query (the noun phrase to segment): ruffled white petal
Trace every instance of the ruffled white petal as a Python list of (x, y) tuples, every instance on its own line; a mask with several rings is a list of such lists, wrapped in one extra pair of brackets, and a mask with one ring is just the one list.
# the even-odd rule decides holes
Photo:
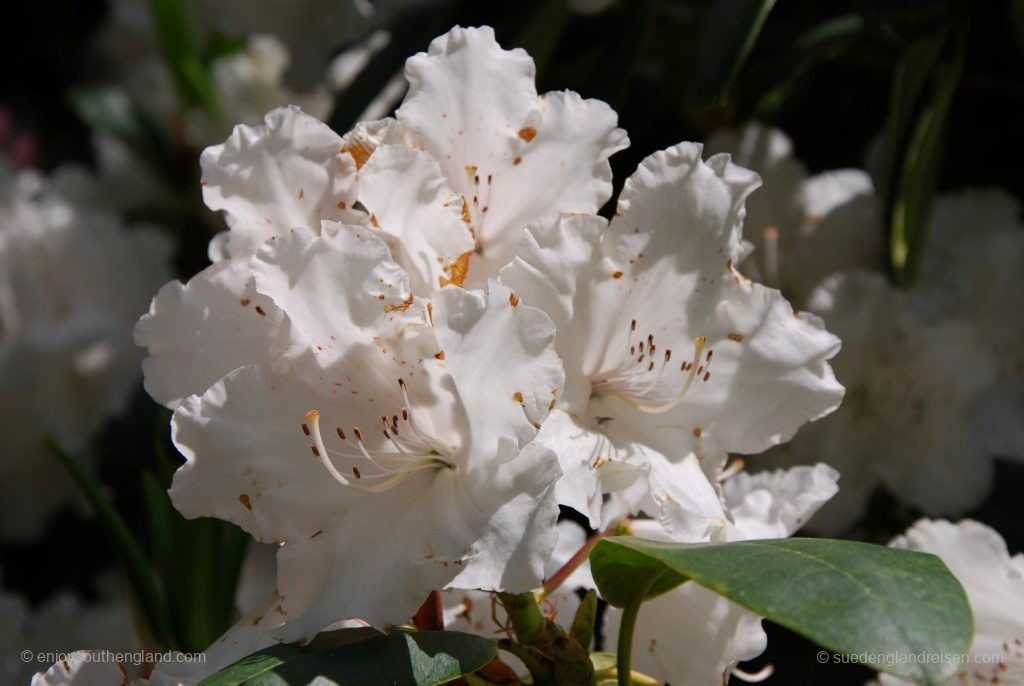
[(437, 294), (433, 304), (434, 331), (444, 357), (446, 368), (464, 405), (468, 424), (465, 430), (474, 434), (473, 448), (487, 461), (466, 464), (468, 469), (490, 469), (493, 460), (512, 458), (534, 438), (560, 393), (564, 379), (563, 368), (554, 348), (555, 328), (550, 319), (539, 309), (520, 304), (517, 296), (504, 285), (491, 280), (487, 292), (446, 289)]
[(624, 131), (616, 127), (617, 115), (605, 104), (567, 91), (538, 96), (534, 83), (535, 71), (532, 59), (522, 50), (502, 50), (489, 27), (455, 28), (432, 42), (428, 51), (408, 59), (406, 73), (411, 88), (396, 116), (407, 128), (409, 138), (439, 161), (451, 187), (467, 201), (477, 241), (477, 253), (470, 262), (469, 284), (481, 286), (513, 257), (523, 227), (534, 220), (561, 211), (596, 212), (611, 195), (611, 173), (607, 157), (629, 144)]
[(256, 292), (252, 277), (244, 260), (226, 260), (211, 265), (183, 285), (178, 280), (167, 283), (154, 297), (148, 313), (135, 326), (135, 343), (146, 348), (149, 354), (143, 363), (146, 390), (157, 401), (172, 408), (189, 395), (202, 393), (221, 377), (238, 367), (262, 362), (267, 359), (271, 343), (282, 322), (282, 314), (269, 298)]
[(303, 229), (319, 235), (322, 220), (355, 222), (357, 216), (350, 209), (354, 200), (355, 165), (352, 157), (341, 152), (341, 138), (324, 124), (294, 107), (284, 107), (267, 112), (264, 125), (257, 127), (238, 125), (225, 143), (207, 148), (201, 156), (204, 201), (212, 210), (225, 210), (231, 231), (229, 252), (237, 257), (253, 253), (265, 239), (295, 229)]
[(767, 471), (753, 474), (743, 471), (724, 482), (725, 499), (732, 518), (724, 537), (728, 540), (783, 538), (793, 535), (815, 514), (820, 507), (837, 493), (840, 474), (828, 465), (820, 463), (812, 466), (801, 466), (786, 470)]

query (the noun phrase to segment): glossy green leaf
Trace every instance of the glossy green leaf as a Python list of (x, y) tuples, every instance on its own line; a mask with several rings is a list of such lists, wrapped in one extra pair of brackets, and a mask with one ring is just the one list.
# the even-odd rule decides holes
[(941, 167), (943, 148), (950, 106), (962, 73), (966, 49), (966, 36), (962, 35), (954, 43), (951, 56), (929, 71), (931, 86), (927, 101), (919, 113), (904, 149), (898, 175), (892, 187), (890, 223), (890, 256), (897, 284), (909, 285), (916, 271), (916, 266), (924, 246), (933, 201)]
[(497, 646), (494, 641), (474, 635), (451, 631), (419, 632), (396, 631), (390, 634), (383, 634), (372, 629), (344, 629), (319, 636), (308, 646), (280, 645), (258, 652), (222, 670), (200, 682), (200, 686), (251, 686), (306, 685), (321, 677), (320, 683), (336, 683), (348, 686), (375, 686), (381, 684), (406, 684), (418, 686), (435, 686), (478, 670), (497, 656)]
[(776, 0), (714, 0), (707, 12), (702, 25), (688, 98), (689, 104), (696, 108), (707, 108), (720, 103), (725, 97), (750, 52), (773, 5)]
[(657, 597), (689, 579), (835, 652), (868, 657), (867, 663), (875, 668), (927, 684), (941, 683), (957, 666), (949, 663), (910, 664), (897, 656), (965, 654), (971, 642), (972, 618), (964, 591), (939, 558), (932, 555), (856, 542), (818, 539), (790, 539), (708, 544), (663, 543), (628, 537), (602, 539), (591, 554), (592, 572), (602, 594), (610, 604), (624, 608), (622, 633), (627, 634), (627, 615), (645, 599)]

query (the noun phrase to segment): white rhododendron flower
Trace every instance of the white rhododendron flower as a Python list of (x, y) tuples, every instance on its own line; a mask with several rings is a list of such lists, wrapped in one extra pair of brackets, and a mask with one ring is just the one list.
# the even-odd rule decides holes
[(855, 267), (881, 267), (881, 204), (869, 175), (860, 169), (840, 169), (809, 176), (804, 166), (794, 155), (792, 141), (781, 130), (754, 122), (740, 131), (721, 131), (709, 137), (707, 151), (731, 153), (735, 162), (758, 172), (764, 185), (748, 199), (744, 235), (753, 245), (753, 252), (741, 265), (755, 278), (781, 290), (801, 306), (820, 281), (834, 272)]
[(80, 454), (103, 422), (123, 409), (138, 379), (139, 351), (131, 344), (131, 325), (144, 310), (147, 293), (169, 275), (169, 244), (159, 233), (145, 229), (130, 231), (112, 213), (72, 202), (39, 173), (29, 171), (12, 174), (0, 168), (0, 407), (6, 419), (0, 445), (0, 535), (25, 538), (36, 534), (57, 507), (72, 497), (74, 488), (42, 441), (50, 438), (68, 452)]
[(996, 456), (1024, 459), (1024, 339), (1024, 290), (1017, 284), (1024, 265), (1024, 223), (1019, 202), (1003, 190), (965, 190), (958, 194), (940, 196), (936, 201), (918, 276), (910, 293), (915, 308), (929, 321), (950, 317), (967, 319), (977, 326), (995, 355), (999, 365), (997, 381), (976, 402), (972, 412), (980, 438)]
[[(188, 517), (212, 515), (237, 523), (261, 541), (284, 543), (278, 556), (279, 613), (288, 620), (279, 636), (306, 640), (337, 619), (356, 617), (378, 624), (405, 622), (431, 589), (447, 586), (523, 591), (536, 585), (555, 542), (557, 459), (542, 446), (530, 443), (563, 383), (563, 372), (553, 346), (554, 328), (543, 312), (520, 305), (508, 289), (494, 282), (486, 293), (445, 288), (429, 304), (411, 295), (408, 277), (370, 229), (334, 226), (318, 238), (300, 230), (267, 242), (251, 263), (256, 292), (274, 302), (286, 322), (275, 345), (283, 352), (270, 363), (237, 369), (201, 395), (188, 398), (175, 413), (173, 436), (188, 461), (177, 473), (170, 493), (177, 508)], [(393, 584), (379, 584), (384, 568)]]
[(814, 318), (796, 314), (779, 292), (753, 283), (736, 271), (745, 198), (757, 185), (757, 175), (732, 164), (726, 154), (702, 162), (700, 144), (683, 143), (648, 157), (626, 182), (612, 223), (593, 215), (568, 215), (532, 224), (516, 258), (500, 275), (526, 303), (545, 309), (558, 327), (557, 347), (566, 367), (566, 389), (539, 439), (558, 453), (565, 476), (559, 485), (559, 501), (589, 515), (593, 526), (601, 521), (602, 493), (617, 491), (640, 479), (647, 482), (623, 509), (635, 512), (649, 495), (664, 525), (678, 540), (707, 540), (728, 521), (706, 473), (715, 474), (727, 452), (755, 453), (790, 438), (801, 424), (834, 410), (844, 394), (827, 364), (840, 345)]
[[(703, 686), (726, 683), (738, 662), (754, 658), (764, 651), (768, 641), (759, 616), (692, 582), (687, 582), (675, 589), (644, 604), (639, 613), (634, 633), (633, 669), (675, 686)], [(724, 504), (730, 515), (730, 523), (723, 540), (731, 541), (788, 537), (801, 527), (837, 490), (838, 473), (826, 464), (752, 474), (742, 472), (724, 481)], [(634, 520), (629, 524), (633, 534), (647, 540), (675, 541), (654, 520)], [(622, 614), (620, 609), (610, 607), (604, 618), (605, 650), (616, 650)]]
[(189, 394), (200, 393), (233, 368), (264, 361), (281, 320), (278, 310), (254, 292), (247, 260), (266, 239), (299, 228), (317, 236), (323, 219), (380, 229), (396, 260), (409, 272), (414, 292), (422, 296), (449, 284), (484, 286), (512, 256), (525, 223), (563, 211), (595, 212), (611, 195), (610, 155), (627, 144), (625, 133), (616, 127), (616, 115), (607, 105), (567, 92), (536, 95), (533, 61), (522, 50), (502, 51), (488, 27), (476, 29), (456, 28), (433, 42), (429, 53), (411, 57), (406, 68), (412, 87), (395, 120), (362, 123), (344, 138), (294, 107), (270, 111), (263, 127), (238, 126), (226, 143), (206, 149), (202, 157), (204, 198), (210, 209), (223, 210), (231, 231), (210, 244), (214, 264), (184, 285), (174, 282), (163, 288), (137, 330), (137, 342), (150, 350), (144, 365), (147, 389), (154, 398), (172, 408)]
[(915, 315), (905, 294), (889, 286), (884, 276), (867, 272), (852, 272), (831, 276), (812, 296), (809, 304), (843, 340), (843, 349), (834, 362), (837, 376), (849, 390), (841, 408), (831, 416), (806, 428), (790, 443), (773, 450), (770, 459), (780, 464), (803, 464), (820, 460), (837, 468), (844, 477), (839, 495), (821, 510), (813, 526), (825, 532), (841, 532), (862, 515), (873, 490), (884, 484), (894, 495), (930, 514), (959, 514), (977, 505), (987, 493), (992, 479), (992, 457), (970, 423), (969, 408), (996, 377), (997, 362), (976, 328), (966, 321), (951, 319), (928, 325)]
[[(890, 544), (894, 547), (929, 553), (939, 556), (966, 591), (974, 619), (974, 638), (969, 654), (970, 662), (960, 665), (958, 672), (944, 683), (948, 686), (979, 686), (983, 684), (1024, 684), (1024, 557), (1019, 553), (1011, 556), (1002, 537), (994, 529), (972, 520), (954, 522), (922, 519)], [(908, 683), (890, 675), (880, 675), (879, 681), (882, 686), (892, 686)]]

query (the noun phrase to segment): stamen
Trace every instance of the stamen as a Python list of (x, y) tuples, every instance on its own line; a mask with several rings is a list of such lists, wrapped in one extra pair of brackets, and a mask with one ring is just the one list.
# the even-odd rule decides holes
[(774, 665), (768, 664), (757, 672), (749, 673), (739, 669), (738, 667), (732, 670), (732, 675), (745, 682), (750, 683), (758, 683), (764, 681), (773, 675), (774, 671)]
[(745, 461), (741, 458), (737, 457), (723, 469), (718, 478), (720, 482), (727, 480), (741, 471), (745, 468)]
[[(653, 355), (658, 346), (653, 334), (648, 334), (645, 341), (638, 342), (636, 349), (640, 354), (608, 377), (593, 382), (595, 391), (599, 392), (602, 387), (609, 386), (618, 390), (620, 397), (644, 412), (659, 413), (672, 407), (687, 393), (698, 378), (706, 382), (711, 378), (709, 368), (713, 355), (713, 350), (707, 349), (707, 337), (701, 336), (694, 339), (694, 349), (692, 359), (683, 361), (677, 371), (667, 366), (672, 357), (672, 350), (667, 348), (661, 356)], [(685, 373), (685, 378), (679, 380), (679, 390), (665, 401), (663, 393), (675, 384), (665, 374)], [(659, 386), (662, 390), (653, 397), (647, 397)], [(642, 348), (646, 342), (647, 352)], [(634, 326), (632, 321), (630, 327), (632, 332)]]
[[(342, 485), (354, 490), (376, 493), (390, 489), (412, 474), (422, 470), (449, 467), (453, 466), (433, 452), (422, 454), (414, 454), (402, 447), (393, 435), (385, 429), (383, 434), (399, 452), (371, 454), (363, 442), (363, 433), (359, 427), (352, 427), (357, 441), (348, 441), (344, 432), (339, 426), (336, 431), (343, 442), (356, 449), (357, 453), (339, 452), (335, 454), (344, 459), (365, 460), (375, 471), (371, 474), (364, 475), (358, 466), (352, 465), (351, 470), (355, 480), (348, 478), (336, 468), (324, 443), (319, 425), (320, 413), (316, 410), (310, 410), (305, 416), (304, 433), (308, 432), (314, 443), (310, 449), (332, 477)], [(384, 422), (387, 427), (387, 417), (383, 416)]]

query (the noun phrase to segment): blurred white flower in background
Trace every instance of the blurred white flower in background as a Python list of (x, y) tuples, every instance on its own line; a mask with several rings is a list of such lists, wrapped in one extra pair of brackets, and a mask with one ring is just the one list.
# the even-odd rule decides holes
[[(141, 647), (133, 631), (133, 623), (129, 607), (115, 577), (109, 576), (100, 579), (100, 598), (88, 602), (67, 591), (58, 592), (36, 607), (32, 607), (21, 597), (9, 591), (0, 591), (0, 610), (4, 619), (0, 640), (0, 676), (5, 684), (26, 684), (36, 671), (48, 666), (35, 662), (35, 657), (42, 653), (62, 653), (83, 648), (124, 652), (137, 650)], [(25, 661), (22, 651), (31, 651), (33, 658)], [(135, 667), (131, 669), (136, 675), (140, 667)]]
[(949, 317), (965, 319), (977, 326), (998, 362), (997, 380), (979, 398), (972, 410), (979, 438), (995, 456), (1024, 460), (1024, 300), (1024, 289), (1019, 282), (1024, 269), (1024, 223), (1019, 202), (1005, 191), (997, 189), (976, 189), (940, 196), (936, 202), (919, 273), (909, 294), (914, 306), (927, 321), (934, 321)]
[(1024, 412), (1024, 299), (1024, 291), (1014, 283), (1024, 264), (1024, 226), (1017, 201), (1000, 190), (969, 190), (937, 197), (917, 275), (907, 289), (890, 286), (883, 262), (881, 204), (866, 173), (851, 168), (810, 176), (793, 154), (792, 143), (780, 130), (753, 123), (740, 132), (720, 132), (711, 137), (709, 148), (728, 150), (763, 175), (765, 188), (750, 196), (744, 234), (753, 242), (753, 251), (742, 264), (775, 283), (822, 319), (844, 342), (834, 363), (839, 380), (850, 389), (841, 409), (831, 417), (803, 430), (792, 443), (773, 450), (767, 459), (774, 464), (807, 464), (823, 459), (843, 473), (842, 490), (814, 520), (818, 531), (840, 533), (864, 514), (871, 493), (883, 485), (894, 496), (930, 515), (959, 516), (980, 503), (991, 487), (994, 457), (1024, 458), (1024, 432), (1020, 418)]
[(860, 169), (833, 170), (810, 176), (794, 153), (792, 140), (779, 129), (754, 122), (739, 131), (722, 130), (709, 137), (706, 147), (709, 152), (729, 152), (736, 163), (757, 171), (763, 182), (762, 188), (749, 197), (743, 236), (753, 245), (753, 251), (740, 266), (754, 278), (779, 289), (799, 307), (805, 307), (806, 299), (822, 279), (837, 271), (858, 267), (881, 268), (883, 255), (881, 201), (875, 194), (871, 177)]
[(766, 457), (769, 462), (788, 465), (824, 461), (842, 473), (840, 493), (817, 516), (813, 526), (819, 531), (839, 534), (863, 515), (872, 491), (884, 484), (892, 494), (927, 513), (958, 515), (977, 505), (989, 491), (992, 475), (992, 457), (970, 421), (969, 411), (976, 399), (996, 379), (997, 361), (977, 329), (969, 321), (948, 319), (930, 325), (916, 315), (906, 294), (889, 285), (884, 276), (863, 270), (830, 276), (811, 297), (809, 305), (843, 341), (843, 349), (834, 361), (837, 377), (848, 387), (842, 406), (831, 416), (804, 429), (793, 442), (774, 449)]
[(139, 351), (132, 346), (131, 330), (152, 288), (169, 276), (170, 243), (160, 234), (145, 228), (128, 229), (112, 212), (75, 202), (45, 177), (31, 170), (12, 174), (0, 168), (0, 390), (0, 409), (7, 420), (0, 444), (0, 536), (25, 538), (37, 534), (58, 506), (73, 497), (74, 487), (42, 440), (47, 437), (72, 454), (82, 454), (101, 423), (123, 410), (138, 379)]
[(320, 84), (303, 93), (297, 93), (284, 85), (283, 76), (290, 60), (287, 49), (275, 36), (263, 34), (253, 34), (247, 37), (244, 49), (216, 59), (210, 67), (219, 105), (225, 111), (223, 116), (215, 118), (194, 110), (186, 113), (185, 139), (194, 146), (200, 148), (222, 139), (239, 123), (255, 124), (260, 122), (266, 112), (276, 107), (286, 104), (298, 106), (313, 117), (326, 119), (332, 105), (332, 95)]

